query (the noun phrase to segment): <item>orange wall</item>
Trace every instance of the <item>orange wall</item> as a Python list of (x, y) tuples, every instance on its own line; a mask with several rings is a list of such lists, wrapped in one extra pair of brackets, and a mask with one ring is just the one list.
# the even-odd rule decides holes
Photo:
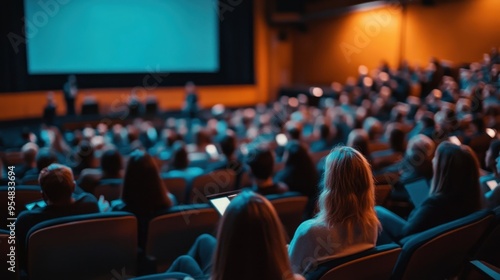
[(492, 46), (500, 47), (500, 0), (464, 0), (439, 4), (435, 9), (418, 5), (412, 5), (408, 12), (407, 35), (405, 54), (408, 60), (421, 64), (427, 63), (432, 56), (456, 63), (479, 61), (484, 53), (489, 53)]
[[(264, 1), (254, 1), (254, 53), (255, 85), (219, 86), (204, 86), (198, 88), (201, 106), (207, 107), (218, 103), (222, 103), (228, 106), (235, 106), (252, 105), (261, 102), (266, 102), (270, 98), (269, 91), (277, 89), (278, 85), (269, 74), (270, 67), (273, 63), (272, 58), (269, 53), (271, 44), (271, 30), (267, 27), (264, 10)], [(7, 120), (41, 116), (46, 100), (47, 91), (0, 93), (0, 120)], [(123, 88), (121, 89), (90, 89), (80, 90), (77, 100), (77, 109), (79, 109), (84, 96), (89, 93), (95, 96), (101, 108), (105, 110), (126, 100), (132, 88)], [(176, 88), (158, 88), (149, 92), (156, 95), (162, 109), (181, 108), (184, 95), (183, 87)], [(65, 107), (61, 90), (56, 90), (55, 95), (58, 114), (65, 114)]]
[(297, 32), (294, 37), (293, 70), (293, 80), (297, 83), (315, 83), (322, 84), (334, 81), (344, 82), (349, 75), (356, 75), (359, 64), (363, 64), (371, 68), (378, 66), (382, 58), (392, 65), (397, 63), (400, 51), (398, 38), (400, 33), (401, 13), (399, 6), (388, 6), (372, 10), (346, 14), (339, 17), (315, 21), (308, 25), (308, 31), (304, 33)]
[[(484, 52), (489, 52), (491, 47), (500, 45), (500, 34), (497, 29), (500, 24), (500, 0), (457, 0), (446, 2), (437, 1), (436, 5), (431, 7), (423, 6), (418, 2), (408, 7), (406, 21), (402, 21), (402, 11), (396, 6), (387, 6), (365, 11), (354, 12), (334, 18), (311, 22), (306, 33), (296, 32), (294, 37), (293, 66), (293, 82), (298, 83), (311, 83), (328, 84), (333, 81), (343, 82), (349, 76), (356, 75), (358, 65), (363, 64), (371, 68), (378, 66), (381, 60), (386, 60), (393, 67), (397, 66), (401, 56), (412, 64), (425, 65), (432, 56), (457, 63), (480, 60)], [(401, 48), (401, 29), (404, 25), (406, 36)], [(389, 20), (375, 20), (377, 15), (390, 15)], [(352, 55), (345, 55), (342, 50), (342, 46), (351, 51)]]

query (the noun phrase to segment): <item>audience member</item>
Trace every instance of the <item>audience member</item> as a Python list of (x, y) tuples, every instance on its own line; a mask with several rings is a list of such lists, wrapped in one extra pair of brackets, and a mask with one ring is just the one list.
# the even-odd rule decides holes
[(23, 164), (17, 168), (15, 173), (17, 178), (22, 179), (28, 171), (33, 172), (32, 170), (36, 170), (36, 159), (38, 152), (39, 149), (37, 144), (30, 142), (28, 142), (22, 146), (21, 150), (23, 162)]
[(316, 168), (309, 154), (305, 147), (295, 140), (293, 140), (288, 142), (285, 148), (284, 159), (285, 167), (274, 176), (274, 181), (286, 183), (290, 191), (296, 191), (301, 193), (309, 198), (308, 206), (306, 210), (307, 216), (311, 216), (314, 211), (315, 204), (318, 191), (319, 176), (316, 170)]
[(175, 200), (165, 187), (160, 177), (158, 168), (150, 155), (142, 151), (137, 150), (131, 153), (125, 170), (122, 193), (121, 197), (122, 203), (113, 207), (113, 210), (132, 212), (138, 218), (139, 240), (139, 246), (143, 248), (147, 234), (149, 220), (162, 211), (169, 208), (173, 205)]
[(188, 153), (186, 147), (182, 141), (177, 141), (174, 143), (172, 155), (169, 164), (169, 171), (164, 176), (171, 177), (180, 177), (190, 181), (194, 178), (204, 173), (204, 170), (198, 167), (189, 167), (189, 160)]
[(438, 145), (433, 163), (434, 173), (429, 196), (421, 205), (412, 212), (406, 221), (383, 207), (377, 206), (377, 214), (383, 226), (384, 239), (389, 238), (394, 241), (398, 241), (406, 236), (423, 231), (442, 224), (465, 216), (481, 209), (482, 199), (479, 184), (479, 164), (477, 159), (470, 147), (463, 145), (456, 145), (446, 141)]
[(123, 179), (123, 160), (121, 155), (116, 149), (112, 148), (105, 151), (102, 155), (100, 161), (100, 169), (85, 169), (82, 171), (78, 180), (78, 184), (85, 192), (93, 193), (95, 188), (100, 184), (101, 180), (112, 179)]
[(41, 197), (45, 202), (46, 206), (40, 207), (35, 206), (35, 208), (21, 212), (18, 217), (16, 223), (16, 240), (17, 250), (20, 254), (25, 255), (26, 238), (29, 231), (32, 227), (41, 222), (48, 220), (65, 216), (93, 213), (99, 212), (99, 207), (96, 198), (91, 195), (86, 193), (76, 194), (74, 192), (76, 186), (71, 168), (55, 163), (41, 170), (39, 178), (39, 182), (41, 189)]
[(268, 148), (262, 147), (258, 147), (251, 150), (247, 156), (247, 164), (250, 168), (253, 181), (252, 191), (253, 191), (262, 195), (277, 194), (285, 193), (288, 189), (288, 186), (286, 184), (279, 182), (274, 182), (272, 177), (274, 165), (274, 157), (272, 152)]
[(219, 143), (223, 156), (223, 158), (213, 163), (209, 164), (205, 170), (209, 172), (217, 170), (232, 169), (236, 174), (236, 187), (239, 188), (242, 174), (247, 171), (246, 169), (239, 159), (235, 156), (235, 152), (237, 147), (237, 141), (233, 131), (229, 130), (222, 138)]
[(319, 198), (319, 212), (315, 217), (302, 223), (297, 229), (289, 247), (289, 253), (294, 273), (301, 273), (308, 267), (326, 258), (339, 257), (345, 256), (366, 250), (375, 246), (377, 236), (380, 226), (374, 209), (375, 203), (374, 182), (369, 164), (361, 153), (350, 147), (337, 147), (327, 156), (324, 180), (324, 187)]
[(286, 250), (285, 235), (281, 223), (272, 205), (266, 198), (251, 191), (245, 190), (233, 199), (223, 215), (218, 232), (217, 239), (209, 235), (201, 235), (197, 240), (187, 255), (178, 258), (169, 269), (170, 272), (185, 272), (197, 279), (203, 279), (209, 276), (211, 280), (248, 279), (261, 279), (265, 280), (284, 279), (304, 279), (301, 275), (293, 274)]

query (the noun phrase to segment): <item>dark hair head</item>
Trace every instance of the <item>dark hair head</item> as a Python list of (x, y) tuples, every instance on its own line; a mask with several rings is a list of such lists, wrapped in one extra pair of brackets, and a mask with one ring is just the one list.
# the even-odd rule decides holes
[(424, 128), (430, 128), (428, 127), (434, 128), (435, 126), (435, 122), (433, 117), (431, 113), (430, 112), (427, 114), (425, 114), (421, 117), (420, 122), (423, 124)]
[(101, 168), (104, 174), (108, 176), (117, 176), (123, 168), (123, 162), (121, 154), (115, 149), (109, 149), (104, 152), (101, 157)]
[(292, 167), (290, 166), (297, 167), (302, 166), (310, 164), (314, 165), (308, 153), (307, 149), (303, 146), (297, 141), (289, 141), (285, 147), (285, 151), (287, 152), (287, 156), (285, 165), (288, 167)]
[(236, 139), (234, 135), (230, 133), (228, 133), (221, 139), (220, 144), (220, 146), (223, 154), (229, 159), (233, 154), (236, 148)]
[(319, 126), (320, 138), (323, 139), (328, 139), (330, 136), (330, 127), (326, 124), (322, 124)]
[(472, 207), (468, 209), (480, 210), (481, 204), (479, 178), (479, 164), (477, 158), (471, 148), (465, 145), (456, 145), (450, 142), (444, 141), (438, 147), (433, 161), (434, 167), (434, 176), (433, 176), (431, 192), (437, 195), (445, 195), (455, 197), (464, 201), (463, 207)]
[(405, 151), (405, 139), (406, 135), (401, 128), (397, 127), (392, 127), (389, 133), (389, 137), (388, 141), (390, 146), (393, 151), (404, 153)]
[(39, 183), (44, 196), (50, 201), (54, 203), (64, 202), (70, 199), (75, 187), (75, 183), (72, 171), (69, 167), (60, 164), (54, 163), (48, 166), (40, 171), (39, 179)]
[(481, 118), (474, 118), (471, 123), (472, 124), (475, 126), (478, 132), (484, 132), (485, 128), (485, 124), (483, 119)]
[(170, 169), (173, 170), (183, 170), (187, 168), (189, 164), (188, 154), (185, 146), (183, 142), (181, 141), (176, 141), (173, 146), (172, 158), (170, 164)]
[(47, 148), (41, 148), (38, 154), (36, 161), (37, 169), (39, 172), (43, 169), (47, 167), (51, 164), (57, 162), (57, 157), (55, 153), (51, 150)]
[(274, 164), (274, 157), (272, 153), (268, 148), (264, 147), (259, 147), (249, 151), (249, 153), (247, 156), (247, 163), (251, 170), (253, 176), (257, 179), (261, 180), (265, 180), (271, 177), (273, 172)]
[(172, 203), (167, 195), (167, 191), (160, 177), (158, 169), (153, 158), (148, 154), (140, 150), (136, 150), (130, 154), (125, 173), (123, 185), (122, 199), (129, 210), (135, 213), (148, 214), (170, 207)]
[(81, 162), (85, 164), (89, 167), (94, 159), (94, 149), (91, 143), (87, 140), (82, 140), (79, 144), (77, 152), (78, 157)]
[(271, 203), (264, 197), (246, 189), (232, 200), (222, 218), (218, 232), (217, 244), (211, 278), (214, 280), (237, 279), (245, 280), (250, 279), (259, 279), (266, 280), (277, 279), (290, 280), (294, 279), (286, 248), (285, 234), (278, 216)]
[(368, 134), (362, 129), (354, 129), (349, 133), (348, 137), (347, 146), (351, 147), (357, 150), (366, 158), (370, 161), (371, 157), (368, 144), (369, 140)]

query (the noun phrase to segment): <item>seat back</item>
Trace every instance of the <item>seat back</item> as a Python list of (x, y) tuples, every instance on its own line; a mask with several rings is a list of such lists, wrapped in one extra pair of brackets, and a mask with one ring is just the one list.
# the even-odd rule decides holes
[(135, 275), (137, 258), (137, 219), (132, 214), (124, 212), (103, 213), (72, 216), (50, 220), (38, 224), (29, 231), (27, 239), (27, 270), (30, 279), (111, 279), (116, 274)]
[[(19, 273), (17, 264), (17, 260), (15, 251), (12, 253), (10, 250), (11, 245), (9, 242), (10, 231), (4, 230), (0, 230), (0, 261), (3, 265), (3, 269), (0, 272), (0, 279), (19, 279)], [(12, 260), (10, 255), (9, 257), (8, 254), (14, 255)], [(14, 270), (10, 270), (12, 266)]]
[(165, 271), (176, 258), (181, 255), (187, 253), (190, 247), (194, 242), (198, 236), (204, 233), (213, 234), (215, 231), (216, 225), (219, 219), (219, 214), (207, 204), (199, 204), (195, 205), (186, 205), (176, 206), (172, 208), (165, 213), (154, 218), (149, 223), (145, 252), (146, 256), (156, 259), (157, 271)]
[(402, 249), (397, 244), (386, 244), (358, 253), (344, 257), (322, 261), (315, 267), (305, 273), (306, 279), (311, 280), (360, 279), (389, 279), (391, 275), (394, 266)]
[(404, 238), (401, 242), (403, 244), (403, 250), (394, 269), (393, 274), (393, 279), (440, 279), (449, 278), (455, 276), (465, 264), (467, 257), (480, 238), (490, 226), (493, 220), (493, 216), (490, 211), (479, 211), (463, 218), (450, 222), (417, 234)]
[(218, 170), (197, 177), (193, 179), (190, 194), (189, 201), (192, 203), (208, 203), (206, 196), (234, 190), (236, 175), (234, 171), (230, 169), (224, 169), (222, 170)]
[(165, 189), (173, 195), (174, 195), (180, 205), (186, 203), (186, 198), (187, 194), (186, 193), (187, 183), (185, 179), (184, 178), (164, 177), (162, 179), (164, 183)]
[(96, 186), (93, 193), (95, 197), (99, 199), (99, 198), (102, 194), (107, 201), (111, 201), (122, 198), (121, 197), (121, 196), (123, 188), (123, 180), (121, 179), (106, 179), (100, 181), (98, 186)]
[(384, 205), (391, 192), (392, 188), (392, 186), (388, 184), (386, 185), (376, 185), (375, 188), (375, 195), (376, 205)]
[[(9, 217), (17, 217), (21, 211), (25, 210), (25, 205), (35, 201), (42, 200), (41, 190), (39, 186), (28, 186), (20, 185), (15, 187), (15, 197), (14, 195), (15, 207), (14, 216), (8, 216), (7, 208), (7, 204), (9, 196), (9, 191), (8, 187), (4, 186), (0, 187), (0, 203), (6, 207), (4, 210), (0, 211), (0, 220), (5, 221)], [(4, 228), (4, 226), (0, 226), (0, 228)]]
[(288, 192), (284, 194), (270, 195), (266, 196), (274, 207), (280, 219), (289, 238), (292, 238), (297, 228), (303, 220), (305, 210), (308, 200), (307, 196), (304, 196), (297, 192)]
[(494, 221), (490, 229), (486, 233), (484, 237), (481, 241), (474, 255), (474, 259), (482, 260), (488, 262), (488, 263), (497, 267), (500, 267), (500, 206), (493, 210), (495, 217)]

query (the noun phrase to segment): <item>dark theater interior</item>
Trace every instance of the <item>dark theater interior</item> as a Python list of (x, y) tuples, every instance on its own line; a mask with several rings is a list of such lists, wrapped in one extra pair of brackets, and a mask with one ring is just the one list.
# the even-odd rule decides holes
[(0, 3), (0, 127), (0, 279), (27, 280), (341, 280), (500, 279), (500, 0), (22, 0), (11, 0)]

